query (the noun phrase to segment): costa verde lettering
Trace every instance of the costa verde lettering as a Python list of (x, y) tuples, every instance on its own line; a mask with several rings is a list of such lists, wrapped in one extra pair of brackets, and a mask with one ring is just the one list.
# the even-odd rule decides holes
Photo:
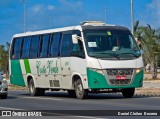
[[(46, 65), (43, 65), (41, 61), (36, 61), (37, 74), (54, 74), (58, 73), (58, 68), (57, 64), (58, 66), (58, 62), (57, 60), (54, 64), (53, 60), (48, 60)], [(53, 67), (53, 65), (54, 65), (54, 66)]]

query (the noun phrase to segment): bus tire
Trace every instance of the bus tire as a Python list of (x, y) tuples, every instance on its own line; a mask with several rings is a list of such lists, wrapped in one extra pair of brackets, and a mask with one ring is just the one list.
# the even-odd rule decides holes
[(122, 94), (124, 97), (125, 98), (130, 98), (134, 96), (135, 88), (125, 88), (127, 89), (122, 89)]
[(35, 88), (34, 82), (32, 78), (29, 82), (29, 91), (31, 96), (40, 96), (44, 95), (45, 91), (44, 89), (39, 88)]
[(69, 97), (76, 97), (75, 90), (67, 90)]
[(75, 93), (77, 98), (79, 99), (83, 99), (87, 97), (88, 95), (88, 91), (84, 89), (82, 83), (80, 79), (76, 80), (78, 81), (75, 81), (74, 87), (75, 85)]

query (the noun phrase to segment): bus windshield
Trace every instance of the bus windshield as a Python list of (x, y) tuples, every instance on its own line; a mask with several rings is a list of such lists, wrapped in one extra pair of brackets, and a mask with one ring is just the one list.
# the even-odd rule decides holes
[(97, 30), (98, 29), (94, 30), (93, 29), (91, 30), (86, 30), (84, 31), (84, 35), (87, 51), (89, 56), (98, 58), (115, 59), (134, 59), (140, 57), (141, 55), (140, 51), (136, 42), (134, 38), (131, 34), (129, 30), (99, 30), (101, 29)]

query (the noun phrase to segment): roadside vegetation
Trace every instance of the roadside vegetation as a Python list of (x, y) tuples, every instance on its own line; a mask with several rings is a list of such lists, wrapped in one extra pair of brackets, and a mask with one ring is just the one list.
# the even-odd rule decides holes
[(148, 69), (152, 76), (152, 79), (157, 79), (158, 71), (157, 72), (158, 66), (160, 63), (160, 30), (153, 29), (148, 23), (146, 26), (139, 26), (139, 21), (136, 21), (134, 27), (134, 35), (135, 37), (140, 39), (141, 43), (141, 50), (145, 51), (144, 52), (143, 57), (145, 69), (147, 65), (149, 65), (149, 69)]
[(2, 72), (6, 74), (8, 78), (9, 70), (9, 54), (10, 42), (9, 44), (7, 41), (5, 45), (0, 45), (0, 72)]

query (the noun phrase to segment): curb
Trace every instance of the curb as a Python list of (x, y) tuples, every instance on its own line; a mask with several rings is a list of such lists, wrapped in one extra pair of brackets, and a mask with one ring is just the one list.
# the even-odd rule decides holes
[(160, 94), (135, 94), (135, 96), (139, 96), (152, 97), (160, 97)]

